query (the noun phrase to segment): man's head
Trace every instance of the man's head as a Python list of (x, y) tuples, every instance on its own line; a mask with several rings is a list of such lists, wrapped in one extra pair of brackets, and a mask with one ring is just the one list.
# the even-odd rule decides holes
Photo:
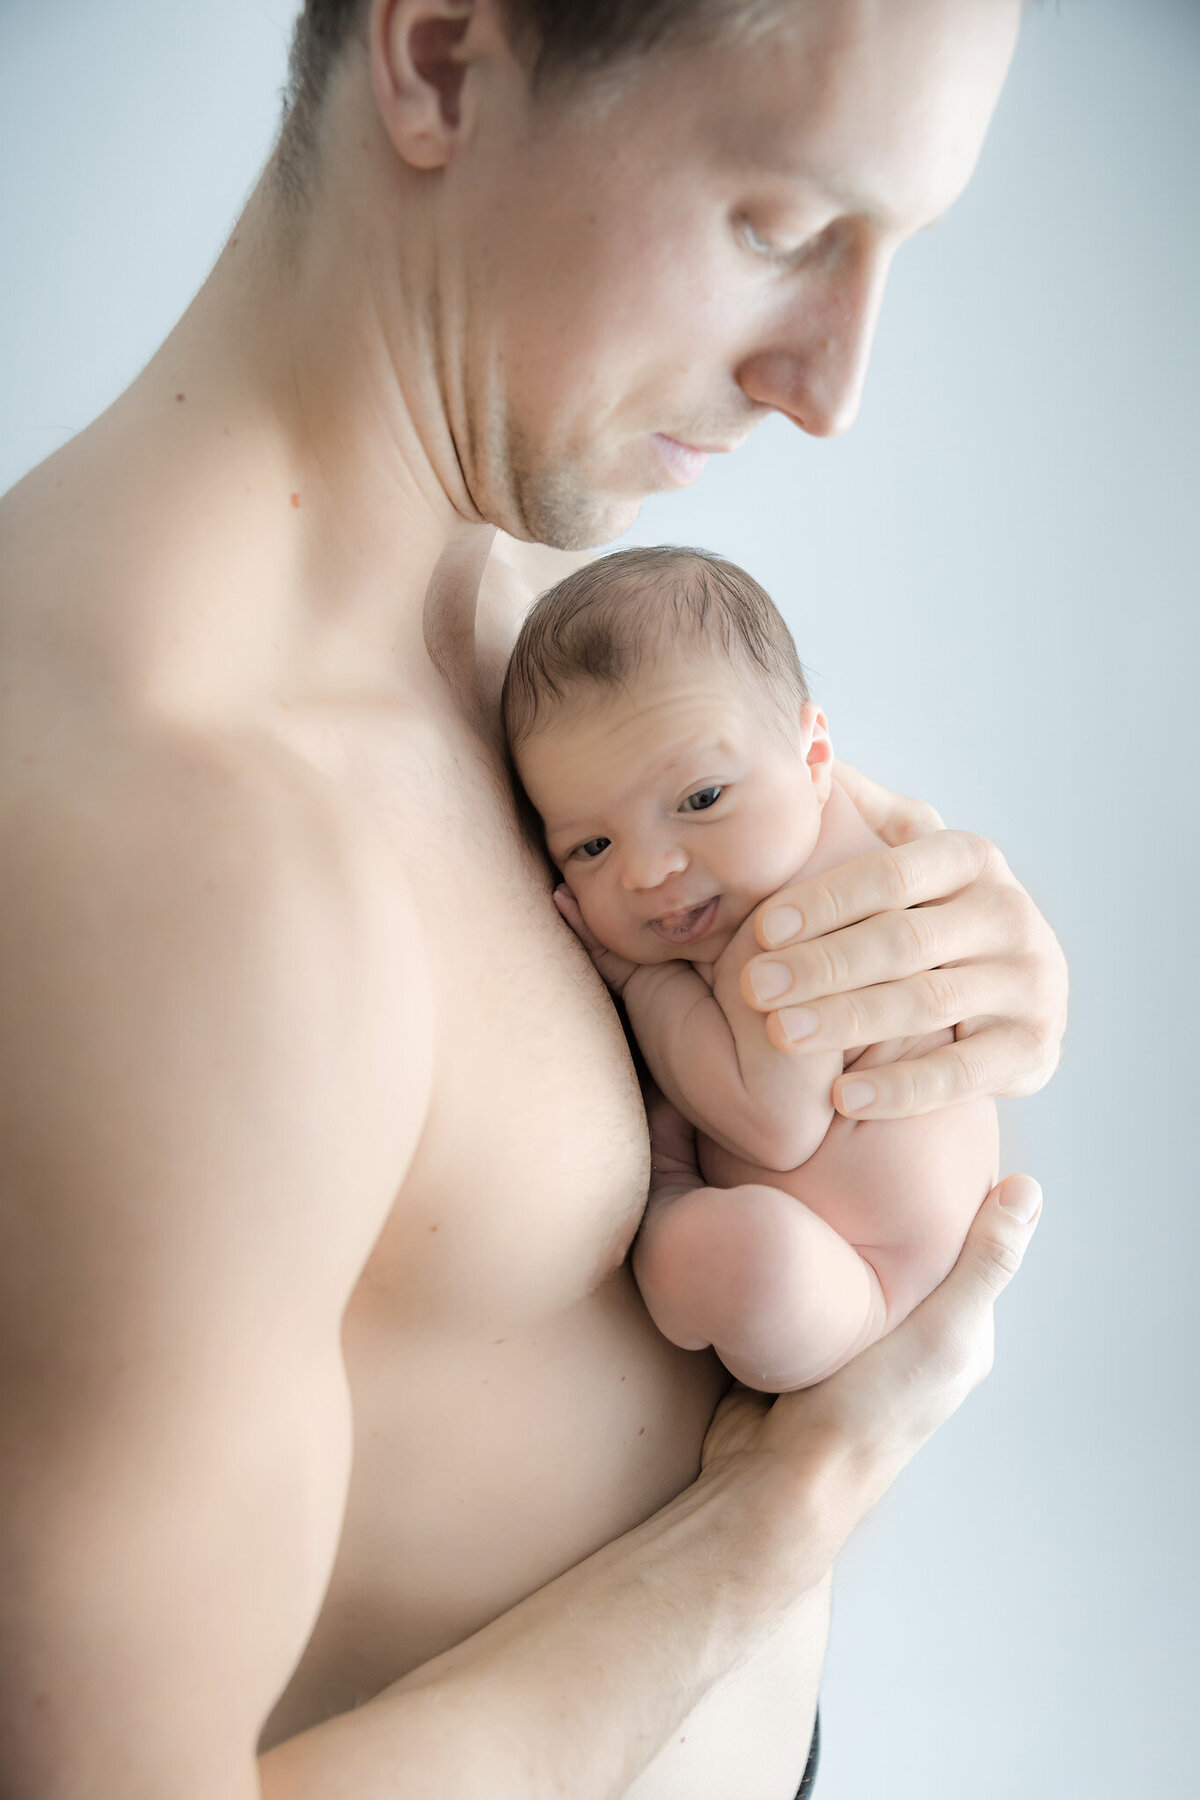
[(504, 682), (503, 709), (512, 756), (529, 797), (542, 818), (549, 853), (580, 905), (585, 922), (605, 946), (638, 963), (715, 959), (753, 907), (800, 869), (815, 847), (831, 777), (832, 752), (824, 716), (813, 703), (787, 626), (760, 585), (735, 565), (697, 550), (662, 547), (620, 552), (585, 566), (540, 598), (523, 626)]
[(297, 51), (298, 97), (281, 146), (282, 164), (361, 209), (368, 185), (377, 306), (385, 320), (402, 308), (436, 377), (458, 483), (470, 509), (518, 536), (573, 547), (604, 541), (628, 526), (645, 494), (694, 481), (707, 453), (731, 450), (773, 409), (817, 435), (843, 430), (855, 413), (887, 268), (899, 243), (945, 211), (971, 174), (1014, 42), (1021, 0), (616, 0), (595, 4), (522, 0), (311, 0)]

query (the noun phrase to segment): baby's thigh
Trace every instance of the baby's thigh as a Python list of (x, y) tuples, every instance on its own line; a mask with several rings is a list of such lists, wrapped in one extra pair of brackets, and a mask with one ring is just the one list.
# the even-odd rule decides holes
[(837, 1116), (815, 1156), (785, 1179), (788, 1190), (842, 1233), (876, 1271), (887, 1302), (889, 1328), (896, 1324), (950, 1272), (979, 1206), (997, 1179), (999, 1147), (996, 1108), (991, 1099), (969, 1102), (915, 1119), (853, 1122)]
[(749, 1181), (732, 1186), (695, 1188), (648, 1214), (634, 1250), (633, 1268), (652, 1315), (665, 1335), (688, 1349), (714, 1343), (724, 1356), (731, 1345), (749, 1356), (760, 1376), (794, 1359), (796, 1332), (801, 1326), (807, 1341), (842, 1349), (856, 1335), (883, 1328), (883, 1302), (868, 1267), (842, 1234), (774, 1182)]

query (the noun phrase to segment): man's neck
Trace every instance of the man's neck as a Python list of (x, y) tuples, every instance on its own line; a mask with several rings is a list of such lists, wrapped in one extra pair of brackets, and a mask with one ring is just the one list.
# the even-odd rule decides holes
[[(389, 313), (372, 287), (384, 278), (370, 244), (353, 243), (357, 220), (334, 222), (320, 210), (289, 236), (264, 179), (198, 297), (147, 368), (104, 418), (70, 448), (86, 487), (100, 488), (113, 542), (152, 548), (126, 561), (120, 594), (104, 595), (135, 678), (203, 702), (224, 690), (346, 695), (409, 688), (434, 678), (427, 644), (459, 642), (472, 628), (475, 587), (493, 532), (475, 517), (464, 493), (421, 318), (391, 295)], [(456, 577), (435, 583), (431, 610), (426, 601), (433, 575), (447, 557)]]

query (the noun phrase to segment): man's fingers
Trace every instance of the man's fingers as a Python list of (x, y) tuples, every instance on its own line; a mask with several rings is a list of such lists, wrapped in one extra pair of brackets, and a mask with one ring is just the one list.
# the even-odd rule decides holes
[(951, 896), (986, 876), (1007, 877), (1007, 869), (998, 851), (983, 838), (966, 832), (940, 831), (916, 841), (869, 854), (779, 891), (759, 907), (755, 922), (755, 936), (764, 950), (773, 950), (814, 939), (879, 914), (914, 907)]
[(933, 807), (925, 802), (893, 793), (838, 759), (834, 764), (833, 775), (868, 826), (890, 846), (906, 843), (944, 828), (942, 819)]
[[(979, 1208), (955, 1265), (942, 1283), (899, 1325), (821, 1384), (782, 1396), (759, 1425), (759, 1442), (786, 1458), (797, 1446), (810, 1447), (813, 1430), (850, 1450), (835, 1466), (852, 1485), (860, 1511), (873, 1504), (925, 1441), (950, 1416), (992, 1367), (994, 1342), (993, 1307), (996, 1299), (1019, 1267), (1041, 1211), (1041, 1189), (1028, 1176), (1012, 1176), (992, 1190)], [(743, 1405), (731, 1407), (728, 1429), (752, 1436), (756, 1420)], [(812, 1481), (805, 1465), (800, 1478)]]
[(739, 984), (748, 1004), (764, 1012), (866, 987), (959, 962), (1001, 958), (1014, 962), (1021, 954), (1021, 936), (1026, 897), (1021, 889), (978, 884), (940, 903), (919, 905), (907, 910), (887, 910), (812, 941), (800, 941), (748, 959)]
[(992, 1190), (976, 1215), (953, 1270), (898, 1330), (898, 1334), (911, 1332), (921, 1344), (923, 1360), (932, 1361), (952, 1384), (962, 1385), (954, 1405), (989, 1373), (992, 1363), (991, 1315), (994, 1302), (1019, 1268), (1041, 1213), (1042, 1193), (1039, 1184), (1026, 1174), (1008, 1177)]
[(927, 1114), (969, 1099), (1005, 1093), (1014, 1080), (1029, 1067), (1028, 1036), (1018, 1027), (998, 1024), (916, 1057), (859, 1071), (853, 1066), (833, 1084), (833, 1101), (839, 1112), (856, 1119), (896, 1119)]
[(768, 1016), (768, 1038), (778, 1049), (793, 1053), (823, 1052), (926, 1035), (954, 1027), (968, 1018), (982, 1025), (1026, 1011), (1030, 1002), (1030, 977), (1020, 965), (992, 961), (925, 970), (908, 978), (815, 999), (802, 1005), (785, 1006)]

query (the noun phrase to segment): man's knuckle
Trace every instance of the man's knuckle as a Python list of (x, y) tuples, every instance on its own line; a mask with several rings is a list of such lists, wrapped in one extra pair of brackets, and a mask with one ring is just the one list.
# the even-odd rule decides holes
[(924, 969), (935, 959), (937, 930), (940, 922), (935, 918), (935, 909), (915, 907), (897, 915), (893, 927), (893, 933), (897, 949), (909, 968)]
[(862, 1044), (872, 1042), (877, 1034), (875, 1023), (870, 1016), (871, 1003), (862, 990), (847, 993), (839, 1002), (840, 1023), (843, 1028), (841, 1034), (848, 1044)]
[(918, 1003), (924, 1025), (934, 1028), (957, 1022), (960, 1010), (960, 1002), (956, 983), (952, 973), (942, 969), (931, 969), (916, 977)]
[(982, 1048), (986, 1034), (959, 1039), (943, 1060), (945, 1073), (944, 1096), (948, 1101), (974, 1094), (988, 1092), (993, 1069), (992, 1057), (989, 1050)]
[(845, 952), (833, 939), (820, 940), (808, 947), (809, 953), (805, 959), (800, 989), (807, 994), (828, 994), (838, 992), (847, 985), (847, 969)]
[(1021, 1265), (1021, 1253), (1017, 1247), (1003, 1240), (993, 1239), (988, 1242), (981, 1253), (977, 1267), (982, 1281), (992, 1291), (999, 1292), (1006, 1286)]
[(912, 1062), (902, 1061), (891, 1066), (885, 1078), (874, 1077), (879, 1098), (888, 1108), (903, 1115), (913, 1110), (921, 1098), (916, 1071), (917, 1065)]
[(886, 898), (894, 911), (911, 907), (919, 891), (919, 862), (912, 852), (902, 846), (890, 850), (884, 854), (881, 864), (881, 871)]
[(1037, 1092), (1050, 1078), (1057, 1066), (1061, 1051), (1060, 1035), (1043, 1020), (1020, 1021), (1013, 1026), (1010, 1034), (1013, 1047), (1009, 1079), (1002, 1091), (1009, 1095), (1021, 1097)]
[(805, 884), (798, 903), (807, 927), (812, 931), (820, 932), (834, 929), (840, 921), (840, 908), (835, 890), (826, 880), (814, 879)]
[(919, 799), (907, 799), (901, 818), (902, 827), (906, 835), (911, 839), (932, 834), (944, 828), (941, 817), (932, 805)]
[(1020, 954), (1028, 955), (1035, 950), (1041, 936), (1041, 920), (1036, 908), (1024, 890), (1012, 883), (1000, 883), (988, 897), (989, 912), (1002, 930), (1005, 942), (1015, 946)]
[(986, 878), (995, 877), (1003, 866), (1003, 859), (996, 847), (990, 840), (977, 833), (963, 833), (963, 838), (980, 876)]

